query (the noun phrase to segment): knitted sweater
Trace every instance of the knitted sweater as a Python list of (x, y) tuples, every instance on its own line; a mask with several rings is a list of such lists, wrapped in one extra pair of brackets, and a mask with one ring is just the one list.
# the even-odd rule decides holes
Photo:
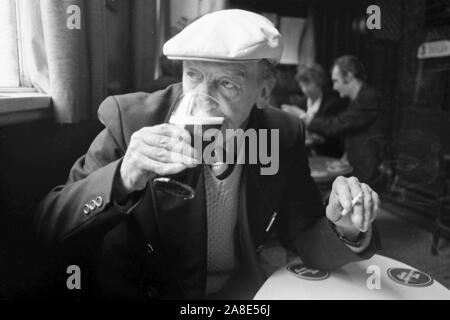
[(207, 277), (206, 294), (214, 293), (220, 290), (231, 276), (237, 265), (235, 234), (237, 219), (239, 199), (239, 187), (242, 169), (242, 165), (236, 165), (231, 173), (221, 181), (215, 176), (210, 167), (206, 165), (204, 170), (205, 174), (205, 185), (207, 208)]

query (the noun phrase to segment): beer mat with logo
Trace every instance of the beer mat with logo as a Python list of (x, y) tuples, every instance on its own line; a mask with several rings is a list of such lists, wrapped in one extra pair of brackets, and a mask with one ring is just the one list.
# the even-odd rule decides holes
[(390, 268), (386, 271), (390, 279), (398, 283), (406, 286), (419, 287), (426, 287), (432, 285), (433, 279), (428, 275), (420, 271), (404, 268)]
[(286, 267), (288, 271), (297, 277), (307, 280), (323, 280), (327, 279), (330, 275), (330, 273), (326, 271), (315, 269), (307, 268), (304, 264), (300, 263), (293, 263), (291, 264), (290, 264)]

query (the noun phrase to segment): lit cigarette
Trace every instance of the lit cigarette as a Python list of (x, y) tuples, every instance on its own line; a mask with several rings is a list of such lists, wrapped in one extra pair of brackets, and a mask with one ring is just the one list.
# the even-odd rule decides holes
[(268, 232), (272, 226), (272, 225), (274, 222), (277, 215), (277, 212), (273, 212), (275, 213), (273, 214), (271, 219), (265, 231)]
[(361, 200), (362, 196), (362, 192), (360, 192), (352, 201), (350, 210), (346, 211), (345, 209), (342, 210), (341, 215), (344, 216)]

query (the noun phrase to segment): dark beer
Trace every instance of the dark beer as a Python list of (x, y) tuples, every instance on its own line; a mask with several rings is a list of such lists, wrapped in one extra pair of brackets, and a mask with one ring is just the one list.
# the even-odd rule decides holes
[[(206, 147), (207, 146), (215, 141), (215, 136), (220, 133), (224, 118), (220, 117), (183, 116), (171, 116), (169, 123), (182, 127), (190, 133), (191, 139), (191, 145), (196, 151), (199, 157), (202, 157), (201, 162), (206, 162), (207, 163), (212, 159), (203, 159), (203, 154)], [(155, 188), (166, 193), (188, 200), (194, 198), (196, 187), (201, 170), (201, 166), (197, 165), (196, 167), (187, 169), (175, 175), (163, 177), (158, 177), (153, 180)], [(204, 136), (205, 133), (209, 133), (209, 137)]]
[[(191, 139), (191, 145), (197, 152), (201, 156), (205, 148), (210, 142), (211, 144), (211, 139), (205, 138), (204, 134), (207, 130), (210, 134), (215, 135), (220, 132), (224, 119), (223, 117), (210, 117), (188, 116), (178, 117), (180, 116), (172, 116), (169, 122), (185, 129), (190, 133)], [(209, 129), (214, 129), (214, 131), (208, 131)], [(199, 147), (199, 146), (201, 146), (201, 151)]]

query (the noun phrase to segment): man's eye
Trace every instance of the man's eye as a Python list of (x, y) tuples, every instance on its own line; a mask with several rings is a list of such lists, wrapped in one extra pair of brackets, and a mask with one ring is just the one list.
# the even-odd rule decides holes
[(224, 88), (232, 90), (237, 88), (237, 86), (232, 82), (227, 80), (223, 80), (221, 84)]
[(189, 71), (186, 73), (189, 78), (195, 81), (197, 81), (201, 80), (201, 75), (198, 73), (193, 71)]

